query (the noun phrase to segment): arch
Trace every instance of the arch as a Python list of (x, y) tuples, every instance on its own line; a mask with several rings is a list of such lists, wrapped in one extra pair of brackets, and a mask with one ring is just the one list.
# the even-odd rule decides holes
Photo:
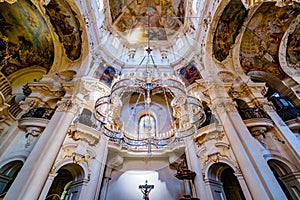
[(227, 164), (220, 162), (217, 163), (213, 163), (208, 169), (207, 175), (207, 179), (206, 181), (210, 187), (213, 198), (214, 199), (229, 199), (244, 200), (246, 199), (244, 195), (238, 179), (237, 180), (236, 174), (240, 174), (234, 170), (236, 168), (233, 168)]
[(289, 26), (287, 30), (284, 34), (280, 43), (279, 50), (279, 62), (283, 71), (299, 84), (300, 80), (300, 76), (299, 67), (300, 66), (299, 61), (300, 59), (298, 55), (297, 57), (297, 49), (299, 45), (297, 45), (297, 38), (300, 32), (300, 24), (299, 26), (300, 18), (300, 14), (297, 15), (297, 16)]
[(220, 174), (222, 171), (223, 170), (229, 167), (230, 168), (235, 169), (234, 172), (235, 173), (241, 173), (236, 170), (236, 167), (233, 162), (226, 160), (228, 159), (220, 158), (219, 162), (217, 163), (210, 162), (206, 165), (205, 170), (206, 168), (205, 174), (207, 178), (217, 180), (219, 181), (220, 179)]
[(258, 71), (252, 71), (247, 74), (250, 78), (252, 81), (257, 82), (266, 82), (268, 86), (269, 86), (275, 89), (279, 92), (282, 93), (287, 91), (285, 90), (289, 90), (289, 88), (283, 84), (281, 80), (271, 74), (267, 73), (268, 72)]
[(23, 162), (19, 160), (15, 160), (6, 164), (0, 168), (0, 197), (4, 197), (1, 195), (5, 195), (5, 194), (8, 190), (12, 184), (23, 165)]
[(286, 175), (290, 173), (291, 173), (291, 169), (284, 163), (278, 160), (272, 159), (268, 160), (268, 162), (269, 166), (275, 170), (278, 174), (280, 176)]
[(79, 199), (81, 190), (83, 186), (85, 174), (83, 169), (79, 164), (71, 163), (70, 163), (63, 166), (56, 171), (56, 176), (53, 181), (47, 195), (46, 199), (50, 199), (48, 198), (53, 197), (59, 196), (61, 200), (63, 200), (68, 199), (71, 195), (73, 200), (74, 199)]
[(292, 89), (284, 84), (281, 80), (269, 73), (261, 71), (252, 71), (247, 74), (253, 82), (265, 82), (266, 84), (266, 85), (280, 93), (281, 95), (286, 96), (293, 100), (294, 103), (298, 104), (299, 100), (298, 100), (297, 96)]
[[(66, 158), (56, 163), (53, 167), (54, 171), (53, 169), (52, 174), (56, 174), (57, 173), (59, 169), (65, 168), (67, 166), (68, 169), (72, 167), (70, 166), (78, 165), (77, 171), (78, 172), (74, 171), (74, 173), (72, 170), (74, 176), (77, 175), (83, 176), (82, 177), (82, 179), (88, 179), (89, 171), (88, 166), (86, 162), (82, 162), (75, 164), (77, 163), (73, 163), (73, 158), (69, 157)], [(79, 170), (80, 168), (80, 171), (78, 171)]]
[(265, 154), (264, 157), (267, 162), (272, 161), (270, 160), (275, 160), (281, 163), (283, 163), (286, 169), (290, 169), (286, 171), (290, 172), (296, 171), (298, 170), (296, 166), (298, 165), (294, 163), (293, 163), (286, 158), (281, 155), (280, 153), (279, 155), (273, 154)]
[[(226, 166), (231, 167), (229, 168), (235, 169), (235, 173), (239, 174), (241, 172), (237, 171), (238, 167), (230, 158), (230, 160), (224, 157), (219, 157), (219, 161), (218, 163), (223, 165)], [(207, 161), (203, 169), (203, 174), (204, 172), (205, 177), (209, 178), (213, 178), (214, 176), (211, 174), (213, 173), (212, 168), (213, 170), (212, 166), (217, 163), (209, 161)]]
[(267, 162), (276, 179), (281, 187), (283, 191), (288, 199), (298, 199), (298, 198), (300, 194), (300, 188), (298, 178), (297, 180), (296, 176), (289, 167), (288, 165), (278, 160), (274, 159), (271, 159)]

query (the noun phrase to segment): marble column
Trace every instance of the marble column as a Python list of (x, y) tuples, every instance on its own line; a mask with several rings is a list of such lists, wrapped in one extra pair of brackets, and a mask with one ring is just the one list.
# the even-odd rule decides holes
[(100, 200), (106, 200), (107, 192), (109, 184), (109, 182), (111, 179), (112, 168), (108, 167), (107, 167), (105, 171), (105, 177), (103, 179), (103, 187), (102, 185)]
[(19, 200), (38, 199), (41, 192), (48, 177), (50, 171), (63, 142), (66, 135), (68, 129), (75, 115), (78, 111), (78, 107), (75, 103), (70, 100), (66, 100), (61, 102), (55, 113), (41, 135), (39, 139), (27, 159), (15, 180), (9, 190), (6, 196), (5, 195), (5, 200)]
[(99, 199), (100, 192), (103, 176), (107, 158), (108, 150), (107, 146), (108, 142), (108, 139), (103, 135), (100, 140), (99, 148), (97, 148), (98, 155), (97, 155), (96, 159), (91, 161), (90, 168), (90, 173), (91, 171), (90, 177), (90, 181), (89, 181), (87, 189), (86, 194), (83, 199), (89, 199), (94, 200)]
[(188, 164), (190, 170), (196, 172), (196, 175), (193, 182), (195, 187), (196, 193), (197, 197), (201, 199), (199, 200), (207, 200), (208, 198), (206, 194), (207, 194), (207, 191), (205, 191), (205, 183), (202, 176), (202, 164), (197, 156), (196, 151), (195, 144), (192, 139), (190, 139), (185, 141), (186, 143), (186, 149), (185, 151)]
[(247, 183), (250, 192), (253, 199), (287, 199), (281, 188), (269, 167), (266, 161), (257, 147), (256, 142), (247, 128), (233, 103), (228, 101), (229, 102), (221, 103), (217, 104), (217, 112), (219, 115), (225, 130), (227, 136), (229, 140), (239, 165), (242, 173)]

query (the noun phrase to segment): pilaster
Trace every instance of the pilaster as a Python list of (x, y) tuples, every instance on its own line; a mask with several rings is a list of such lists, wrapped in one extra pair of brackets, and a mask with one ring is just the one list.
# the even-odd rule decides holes
[(205, 188), (205, 183), (203, 179), (202, 172), (202, 168), (201, 161), (197, 156), (196, 151), (195, 144), (191, 138), (188, 142), (186, 139), (186, 146), (185, 153), (186, 151), (186, 156), (189, 166), (192, 171), (196, 172), (197, 175), (195, 176), (194, 181), (193, 181), (196, 192), (195, 196), (199, 198), (201, 199), (199, 200), (206, 200), (208, 199), (206, 190), (204, 193), (203, 189)]
[(103, 176), (104, 178), (104, 172), (106, 164), (107, 157), (108, 151), (107, 144), (108, 146), (108, 140), (103, 134), (100, 141), (99, 148), (97, 148), (98, 156), (97, 158), (91, 161), (92, 163), (90, 167), (91, 174), (86, 193), (84, 199), (99, 199), (100, 192)]
[(286, 199), (286, 198), (274, 176), (272, 172), (268, 166), (266, 161), (263, 157), (256, 144), (254, 139), (251, 135), (246, 126), (243, 122), (233, 102), (229, 100), (225, 101), (215, 102), (215, 109), (218, 114), (223, 125), (227, 136), (232, 147), (236, 158), (240, 167), (242, 173), (246, 181), (253, 199)]
[(79, 109), (82, 105), (83, 101), (79, 98), (75, 98), (67, 95), (61, 101), (57, 103), (58, 107), (57, 107), (56, 111), (47, 125), (23, 166), (4, 199), (8, 200), (12, 199), (17, 200), (38, 199), (39, 196), (47, 179), (49, 173), (63, 142), (68, 130), (71, 123), (74, 117), (79, 111)]
[(300, 144), (298, 139), (297, 138), (290, 129), (280, 117), (275, 110), (272, 104), (268, 102), (265, 100), (260, 100), (260, 102), (263, 107), (263, 108), (265, 111), (270, 117), (275, 124), (275, 127), (280, 138), (287, 142), (288, 146), (289, 144), (291, 148), (290, 148), (293, 153), (295, 159), (298, 160), (298, 159), (300, 155)]

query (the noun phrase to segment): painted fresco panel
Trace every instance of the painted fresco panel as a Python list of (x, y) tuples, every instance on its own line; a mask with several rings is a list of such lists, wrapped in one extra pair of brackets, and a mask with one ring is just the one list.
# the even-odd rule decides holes
[(116, 71), (113, 67), (109, 66), (103, 71), (103, 72), (100, 78), (100, 81), (109, 86), (111, 86), (112, 82), (114, 79), (116, 75)]
[(217, 24), (213, 40), (213, 51), (214, 55), (217, 60), (221, 61), (225, 60), (228, 55), (229, 55), (229, 51), (231, 47), (235, 42), (236, 36), (237, 36), (246, 16), (247, 16), (247, 12), (245, 8), (240, 0), (232, 0), (225, 8)]
[(275, 3), (264, 3), (257, 11), (253, 16), (249, 23), (243, 36), (240, 50), (240, 62), (243, 69), (246, 74), (251, 71), (263, 71), (271, 74), (280, 79), (284, 79), (287, 75), (283, 71), (280, 66), (278, 57), (278, 53), (280, 42), (285, 32), (293, 20), (300, 12), (299, 8), (290, 6), (286, 6), (281, 8), (276, 6), (275, 7)]
[(193, 83), (198, 79), (200, 79), (202, 78), (195, 64), (195, 62), (191, 61), (193, 62), (191, 62), (185, 67), (181, 69), (180, 70), (179, 72), (184, 81), (186, 85), (189, 85)]
[(77, 19), (76, 14), (65, 0), (51, 0), (49, 4), (45, 6), (47, 15), (49, 16), (51, 22), (55, 29), (55, 31), (58, 36), (61, 43), (63, 44), (67, 57), (72, 60), (76, 60), (80, 57), (81, 53), (82, 42), (80, 26), (79, 20)]
[(150, 40), (167, 40), (168, 36), (174, 35), (177, 32), (184, 22), (185, 10), (185, 6), (186, 2), (184, 0), (180, 0), (170, 1), (171, 0), (161, 1), (159, 0), (147, 2), (146, 0), (136, 1), (132, 1), (125, 6), (121, 3), (115, 4), (115, 2), (111, 0), (109, 4), (112, 4), (111, 10), (112, 16), (114, 26), (120, 34), (124, 37), (130, 42), (134, 42)]
[(8, 76), (18, 70), (24, 68), (31, 66), (40, 66), (49, 70), (53, 62), (54, 52), (54, 46), (48, 26), (36, 7), (29, 1), (19, 0), (15, 4), (0, 3), (0, 68), (3, 73)]

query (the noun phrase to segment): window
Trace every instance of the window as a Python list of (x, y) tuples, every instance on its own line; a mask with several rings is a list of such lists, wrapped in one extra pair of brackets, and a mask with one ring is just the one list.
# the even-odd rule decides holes
[(138, 126), (138, 139), (143, 139), (151, 137), (155, 137), (156, 135), (156, 123), (155, 118), (151, 115), (144, 115), (139, 119)]

